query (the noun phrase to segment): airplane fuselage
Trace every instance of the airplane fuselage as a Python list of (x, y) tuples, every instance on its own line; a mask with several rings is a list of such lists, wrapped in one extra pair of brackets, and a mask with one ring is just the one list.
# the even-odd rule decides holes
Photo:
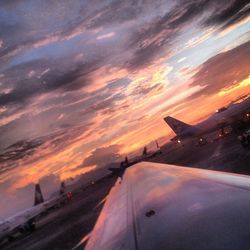
[(5, 220), (0, 223), (0, 240), (10, 236), (13, 235), (18, 232), (30, 230), (33, 225), (34, 220), (42, 214), (53, 207), (60, 206), (61, 203), (67, 199), (67, 195), (61, 195), (61, 196), (53, 198), (49, 200), (32, 207), (24, 210)]
[(39, 204), (39, 205), (26, 209), (11, 217), (1, 222), (0, 227), (0, 239), (2, 239), (18, 232), (23, 230), (29, 229), (30, 223), (33, 220), (40, 214), (44, 211), (44, 207), (43, 204)]

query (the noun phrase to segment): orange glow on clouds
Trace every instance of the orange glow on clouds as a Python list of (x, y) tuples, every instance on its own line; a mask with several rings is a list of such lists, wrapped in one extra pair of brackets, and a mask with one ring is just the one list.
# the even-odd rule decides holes
[(245, 79), (239, 83), (236, 83), (236, 84), (229, 87), (221, 90), (218, 94), (219, 96), (223, 96), (228, 95), (233, 93), (235, 95), (237, 91), (237, 94), (241, 94), (239, 92), (245, 93), (249, 93), (247, 92), (250, 91), (250, 76), (246, 79)]
[[(0, 178), (3, 182), (13, 175), (18, 179), (12, 187), (14, 189), (23, 187), (32, 182), (38, 182), (40, 178), (52, 174), (59, 176), (63, 180), (93, 170), (98, 166), (86, 166), (77, 169), (95, 148), (108, 146), (117, 144), (121, 145), (119, 153), (123, 155), (130, 154), (162, 136), (168, 138), (173, 133), (163, 120), (165, 116), (170, 115), (192, 124), (200, 121), (208, 117), (219, 107), (227, 105), (235, 98), (250, 91), (250, 76), (242, 81), (226, 85), (218, 91), (192, 98), (193, 95), (205, 89), (208, 85), (205, 76), (201, 84), (192, 85), (193, 78), (201, 69), (203, 64), (198, 65), (189, 63), (181, 67), (176, 67), (170, 60), (174, 53), (163, 49), (161, 55), (146, 66), (135, 70), (131, 70), (125, 66), (121, 67), (107, 63), (93, 71), (89, 77), (91, 83), (77, 90), (78, 94), (86, 92), (90, 95), (98, 91), (109, 92), (103, 99), (97, 99), (87, 111), (92, 115), (89, 129), (81, 128), (62, 145), (55, 149), (49, 142), (39, 148), (33, 156), (26, 156), (22, 159), (16, 161), (19, 171), (11, 170), (3, 174)], [(59, 107), (67, 108), (87, 100), (89, 96), (73, 101), (68, 105), (63, 103), (54, 103), (50, 106), (40, 107), (40, 104), (48, 99), (59, 99), (60, 95), (64, 96), (71, 95), (67, 92), (63, 93), (59, 92), (44, 93), (36, 96), (30, 106), (9, 116), (3, 117), (0, 121), (0, 127), (18, 119), (30, 113), (34, 116)], [(213, 28), (206, 28), (201, 34), (187, 40), (181, 51), (191, 49), (202, 44), (215, 35), (217, 30)], [(70, 39), (84, 30), (75, 29), (66, 37), (56, 36), (41, 40), (34, 44), (34, 48), (42, 47), (60, 40)], [(103, 42), (98, 40), (111, 40), (116, 37), (116, 32), (98, 33), (103, 31), (99, 28), (95, 34), (95, 42)], [(110, 103), (110, 107), (95, 109), (95, 105), (108, 100), (117, 95), (122, 93), (122, 98)], [(128, 86), (119, 86), (114, 89), (105, 89), (111, 82), (125, 78), (129, 81)], [(227, 74), (229, 80), (240, 75), (241, 68), (237, 68)], [(178, 65), (190, 60), (189, 55), (181, 55), (181, 58), (176, 60)], [(142, 45), (147, 46), (153, 41), (157, 41), (161, 34), (152, 38), (146, 39)], [(67, 112), (60, 112), (56, 120), (60, 122), (67, 117)], [(76, 55), (79, 61), (84, 59), (84, 54)], [(173, 74), (177, 82), (170, 82)], [(212, 75), (211, 77), (215, 82), (217, 76)], [(5, 112), (5, 108), (0, 108), (0, 113)], [(88, 148), (81, 149), (87, 144), (91, 144)], [(227, 32), (233, 31), (236, 27), (232, 27)], [(86, 81), (82, 75), (78, 79)], [(223, 37), (221, 32), (216, 38)], [(83, 106), (82, 115), (86, 111)], [(67, 131), (71, 135), (71, 130)]]

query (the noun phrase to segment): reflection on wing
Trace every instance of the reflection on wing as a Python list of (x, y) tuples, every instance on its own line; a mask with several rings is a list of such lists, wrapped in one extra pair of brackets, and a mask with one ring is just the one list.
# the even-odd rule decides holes
[(94, 249), (174, 249), (247, 249), (250, 245), (250, 177), (219, 172), (146, 162), (142, 162), (135, 165), (126, 170), (122, 183), (117, 182), (111, 191), (96, 224), (86, 247), (87, 250)]

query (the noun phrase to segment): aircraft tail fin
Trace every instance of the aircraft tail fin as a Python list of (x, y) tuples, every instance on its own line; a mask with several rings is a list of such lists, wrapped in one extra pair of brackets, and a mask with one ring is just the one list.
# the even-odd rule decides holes
[(34, 206), (38, 205), (39, 204), (44, 202), (44, 200), (40, 186), (40, 184), (36, 184), (35, 187), (35, 193), (34, 202)]
[(188, 129), (190, 129), (192, 126), (181, 121), (174, 118), (170, 116), (168, 116), (164, 118), (164, 120), (175, 133), (176, 135), (180, 135), (185, 131)]
[(65, 183), (63, 180), (61, 183), (60, 189), (60, 193), (61, 195), (65, 193), (66, 188)]

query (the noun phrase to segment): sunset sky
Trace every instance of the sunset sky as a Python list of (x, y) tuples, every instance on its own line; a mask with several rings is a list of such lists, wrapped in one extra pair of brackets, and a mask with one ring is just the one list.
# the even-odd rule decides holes
[(154, 140), (160, 138), (166, 142), (173, 134), (164, 122), (163, 117), (170, 115), (189, 123), (193, 124), (206, 118), (219, 108), (250, 92), (250, 1), (238, 0), (219, 1), (215, 0), (164, 1), (160, 0), (129, 0), (55, 1), (12, 0), (0, 2), (0, 180), (0, 206), (7, 211), (19, 198), (24, 202), (28, 191), (33, 192), (34, 183), (39, 181), (51, 187), (63, 180), (109, 164), (137, 151)]

